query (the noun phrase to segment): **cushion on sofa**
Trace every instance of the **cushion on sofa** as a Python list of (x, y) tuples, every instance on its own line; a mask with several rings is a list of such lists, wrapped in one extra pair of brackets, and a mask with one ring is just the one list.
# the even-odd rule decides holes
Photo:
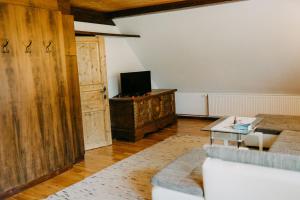
[(285, 154), (280, 153), (264, 152), (259, 151), (255, 150), (248, 150), (233, 148), (217, 145), (204, 145), (204, 149), (206, 152), (208, 157), (215, 158), (227, 161), (236, 162), (261, 166), (274, 168), (281, 169), (296, 171), (300, 171), (300, 156)]
[(270, 149), (269, 152), (278, 153), (283, 153), (296, 155), (300, 155), (300, 132), (292, 131), (283, 131), (278, 137)]
[(192, 195), (203, 196), (202, 170), (202, 165), (206, 157), (205, 151), (201, 148), (196, 148), (178, 158), (158, 173), (152, 178), (152, 185), (157, 186), (164, 188), (177, 191), (184, 193), (190, 194)]

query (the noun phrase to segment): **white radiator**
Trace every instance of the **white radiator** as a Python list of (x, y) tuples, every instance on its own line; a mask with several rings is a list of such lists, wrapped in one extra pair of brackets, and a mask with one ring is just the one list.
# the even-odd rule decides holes
[(188, 93), (176, 92), (176, 113), (180, 115), (202, 116), (208, 116), (208, 107), (207, 94), (199, 93)]
[(247, 116), (254, 116), (259, 113), (264, 114), (270, 114), (293, 115), (300, 115), (300, 96), (292, 95), (280, 95), (258, 94), (208, 94), (209, 114), (211, 116), (226, 116), (230, 115)]

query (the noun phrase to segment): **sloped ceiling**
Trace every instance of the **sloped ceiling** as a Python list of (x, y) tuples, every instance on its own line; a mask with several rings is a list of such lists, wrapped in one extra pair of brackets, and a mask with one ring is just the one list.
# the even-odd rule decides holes
[(124, 18), (114, 20), (118, 27), (123, 32), (142, 35), (142, 39), (128, 39), (129, 43), (145, 67), (152, 71), (153, 80), (162, 88), (177, 88), (182, 91), (191, 92), (241, 92), (264, 93), (300, 93), (300, 1), (290, 0), (250, 0), (247, 1), (201, 7), (192, 9)]

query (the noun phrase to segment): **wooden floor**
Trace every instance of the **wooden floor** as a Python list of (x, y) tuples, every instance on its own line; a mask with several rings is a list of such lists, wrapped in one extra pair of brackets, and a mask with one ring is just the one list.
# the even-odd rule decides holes
[(143, 139), (135, 143), (132, 143), (120, 141), (114, 141), (112, 146), (105, 147), (93, 150), (87, 151), (85, 156), (85, 160), (77, 164), (71, 169), (62, 174), (55, 177), (51, 179), (26, 190), (8, 199), (11, 200), (25, 200), (42, 199), (79, 181), (95, 173), (96, 172), (109, 166), (140, 151), (157, 143), (173, 135), (179, 134), (182, 135), (199, 135), (199, 134), (207, 136), (207, 143), (208, 141), (208, 132), (201, 132), (200, 129), (213, 121), (209, 120), (199, 119), (194, 119), (180, 118), (177, 123), (162, 130), (158, 132), (150, 134)]

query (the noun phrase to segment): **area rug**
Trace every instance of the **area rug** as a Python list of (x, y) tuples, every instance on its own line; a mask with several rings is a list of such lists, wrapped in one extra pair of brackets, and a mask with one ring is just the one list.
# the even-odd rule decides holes
[(159, 171), (176, 158), (195, 147), (200, 147), (207, 143), (207, 137), (185, 135), (181, 136), (173, 136), (123, 160), (105, 169), (100, 171), (93, 175), (47, 198), (49, 200), (151, 200), (151, 178)]

